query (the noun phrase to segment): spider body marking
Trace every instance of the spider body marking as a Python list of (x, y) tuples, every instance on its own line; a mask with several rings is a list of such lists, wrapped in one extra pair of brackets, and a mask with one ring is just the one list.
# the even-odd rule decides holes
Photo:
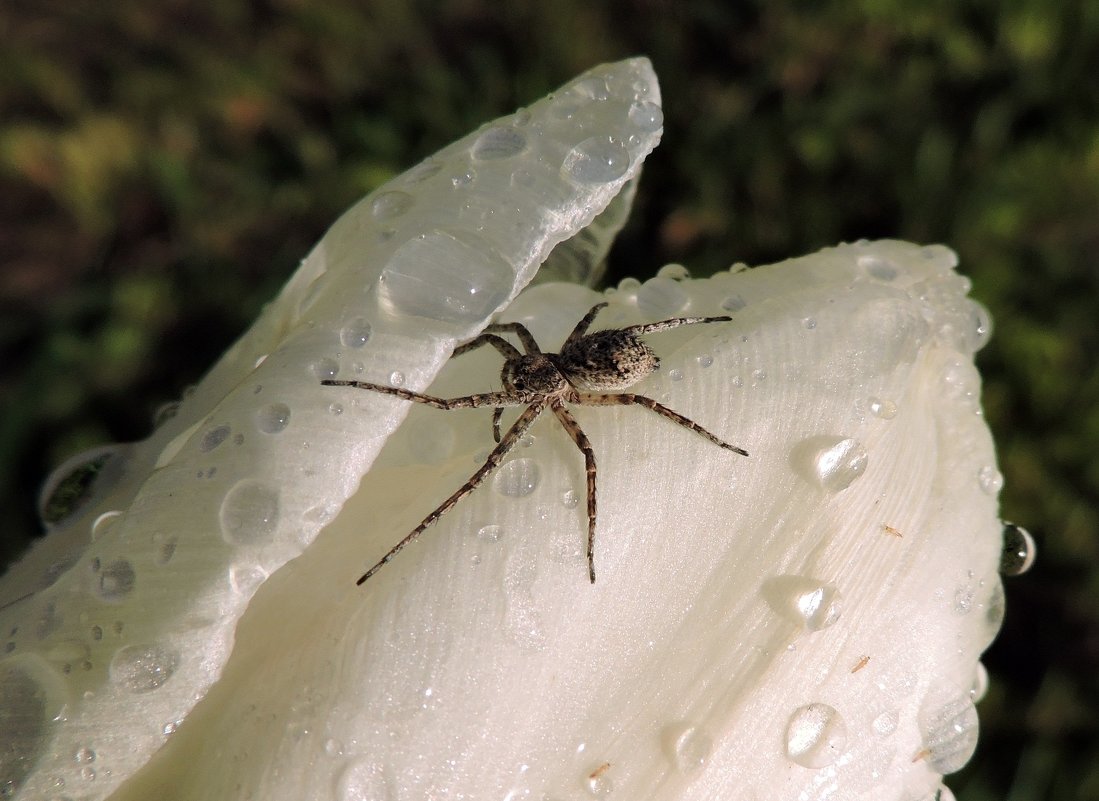
[[(648, 397), (637, 394), (605, 391), (627, 389), (658, 369), (659, 357), (640, 337), (684, 325), (732, 321), (729, 316), (681, 318), (587, 333), (598, 312), (609, 304), (603, 302), (593, 306), (572, 331), (558, 353), (543, 353), (529, 331), (520, 323), (490, 324), (481, 335), (454, 350), (455, 357), (487, 344), (497, 349), (505, 359), (501, 371), (502, 391), (448, 399), (366, 382), (328, 379), (321, 382), (325, 386), (347, 386), (389, 395), (442, 409), (494, 407), (492, 422), (496, 445), (482, 466), (457, 490), (402, 539), (356, 582), (361, 585), (464, 497), (477, 488), (500, 463), (542, 412), (549, 408), (584, 456), (587, 485), (587, 509), (588, 525), (587, 556), (590, 583), (595, 584), (594, 543), (596, 520), (596, 461), (592, 445), (566, 406), (571, 405), (599, 406), (636, 405), (648, 409), (700, 435), (720, 447), (747, 457), (747, 451), (724, 441), (686, 417)], [(500, 431), (500, 419), (505, 408), (527, 406), (502, 437)], [(501, 336), (501, 332), (514, 334), (523, 346), (525, 354)]]

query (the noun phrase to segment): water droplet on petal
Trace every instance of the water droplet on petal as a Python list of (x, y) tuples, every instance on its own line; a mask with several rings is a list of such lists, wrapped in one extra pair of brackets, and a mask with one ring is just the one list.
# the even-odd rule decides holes
[(890, 420), (896, 416), (898, 410), (896, 405), (893, 401), (874, 397), (870, 397), (868, 404), (868, 408), (871, 414), (879, 419)]
[(660, 319), (672, 317), (683, 311), (689, 303), (689, 297), (680, 283), (669, 278), (655, 277), (645, 282), (639, 289), (637, 293), (637, 305), (643, 315), (656, 319)]
[(720, 304), (722, 309), (729, 312), (734, 312), (745, 308), (747, 304), (745, 300), (739, 296), (731, 296), (724, 299)]
[(540, 477), (540, 470), (536, 461), (529, 458), (518, 458), (507, 462), (499, 468), (493, 480), (494, 489), (500, 494), (510, 497), (523, 497), (532, 493), (538, 485)]
[(665, 278), (677, 281), (685, 280), (690, 278), (690, 273), (687, 267), (681, 264), (675, 263), (671, 263), (661, 267), (657, 272), (657, 277)]
[(703, 767), (709, 759), (713, 746), (712, 738), (705, 730), (687, 723), (680, 723), (667, 727), (662, 734), (664, 749), (676, 769), (686, 774), (694, 773)]
[(827, 628), (837, 622), (842, 614), (843, 598), (839, 590), (834, 586), (809, 577), (790, 575), (780, 575), (764, 581), (762, 592), (765, 599), (774, 611), (808, 631), (817, 631)]
[(562, 163), (562, 171), (576, 182), (586, 184), (601, 184), (613, 181), (621, 177), (628, 171), (630, 164), (629, 152), (621, 145), (613, 141), (608, 136), (596, 136), (583, 141), (570, 150)]
[(593, 768), (584, 778), (584, 786), (590, 795), (597, 798), (602, 798), (610, 795), (614, 789), (614, 784), (609, 774), (611, 767), (610, 763), (605, 762)]
[(125, 646), (114, 654), (109, 667), (109, 673), (112, 680), (130, 692), (135, 693), (149, 692), (160, 687), (173, 675), (179, 664), (178, 652), (163, 645), (150, 643)]
[(411, 208), (415, 200), (413, 196), (405, 192), (395, 190), (380, 193), (371, 201), (371, 213), (376, 220), (385, 221), (394, 219), (402, 215)]
[(199, 445), (201, 451), (206, 452), (212, 451), (223, 443), (229, 436), (231, 432), (230, 426), (226, 425), (221, 425), (207, 431), (202, 438)]
[(356, 317), (348, 322), (340, 331), (340, 341), (345, 346), (353, 348), (362, 348), (369, 340), (373, 329), (364, 317)]
[(957, 692), (943, 683), (931, 688), (921, 705), (918, 716), (918, 724), (929, 765), (936, 771), (943, 774), (953, 773), (962, 768), (970, 759), (975, 749), (978, 736), (978, 716), (968, 692)]
[(480, 527), (476, 535), (482, 540), (486, 542), (495, 542), (499, 541), (503, 534), (503, 527), (495, 524), (491, 524)]
[(1034, 563), (1036, 556), (1036, 545), (1032, 536), (1025, 528), (1009, 521), (1003, 521), (1003, 546), (999, 571), (1006, 576), (1014, 576), (1022, 574), (1028, 571)]
[(135, 571), (129, 560), (119, 559), (113, 561), (102, 567), (94, 582), (94, 592), (101, 600), (112, 603), (121, 601), (133, 590), (136, 579)]
[(793, 713), (787, 725), (786, 734), (786, 755), (796, 764), (809, 768), (820, 768), (832, 764), (846, 748), (847, 734), (845, 722), (836, 709), (824, 703), (813, 703), (799, 708)]
[(964, 347), (973, 354), (983, 348), (991, 339), (993, 328), (991, 314), (982, 304), (967, 298), (970, 314), (970, 323), (965, 335)]
[(117, 510), (113, 510), (101, 514), (97, 516), (91, 527), (91, 538), (93, 542), (98, 540), (102, 537), (109, 534), (117, 527), (121, 520), (123, 512)]
[(984, 466), (978, 472), (977, 476), (980, 489), (986, 494), (995, 495), (1002, 489), (1004, 481), (1002, 474), (993, 466)]
[(505, 125), (495, 125), (484, 130), (478, 137), (472, 148), (472, 156), (481, 161), (499, 160), (516, 156), (523, 152), (527, 147), (527, 139), (525, 134), (520, 130), (514, 127)]
[(79, 764), (87, 764), (95, 761), (96, 757), (95, 751), (87, 747), (83, 747), (77, 749), (74, 755), (74, 760)]
[(987, 671), (983, 663), (978, 662), (975, 671), (974, 680), (969, 692), (971, 698), (974, 703), (980, 702), (986, 695), (989, 685), (989, 679)]
[(885, 737), (890, 735), (896, 731), (899, 723), (899, 713), (895, 710), (889, 710), (878, 715), (872, 722), (872, 727), (879, 736)]
[(44, 484), (39, 499), (39, 514), (42, 521), (48, 526), (58, 523), (71, 516), (82, 507), (95, 495), (105, 490), (121, 476), (124, 462), (122, 446), (110, 445), (89, 450), (68, 459), (52, 472)]
[(382, 766), (368, 757), (363, 757), (351, 760), (337, 775), (335, 782), (335, 796), (338, 801), (395, 801), (398, 797), (393, 783), (388, 779)]
[(255, 417), (257, 426), (261, 431), (270, 434), (279, 433), (287, 427), (291, 414), (290, 408), (286, 404), (280, 403), (271, 403), (258, 410)]
[(807, 439), (794, 448), (793, 461), (802, 476), (826, 491), (834, 493), (844, 490), (865, 472), (869, 457), (864, 446), (857, 439), (835, 436), (818, 436)]
[(898, 275), (898, 268), (888, 260), (873, 256), (865, 255), (858, 258), (858, 264), (866, 273), (872, 277), (882, 281), (889, 282), (893, 281)]
[(317, 378), (321, 380), (326, 380), (335, 378), (339, 371), (339, 364), (332, 359), (328, 358), (320, 358), (312, 364), (310, 369)]
[(391, 371), (389, 378), (389, 385), (395, 388), (399, 388), (403, 386), (405, 382), (405, 375), (400, 371)]
[(628, 116), (630, 122), (643, 132), (648, 133), (658, 130), (663, 124), (664, 119), (662, 109), (654, 103), (646, 101), (632, 103), (629, 109)]
[(576, 492), (572, 490), (566, 490), (562, 496), (562, 503), (567, 508), (575, 508), (578, 504), (579, 498)]
[(710, 367), (713, 363), (713, 357), (708, 354), (702, 354), (697, 357), (697, 361), (700, 367), (705, 368)]
[(279, 494), (277, 490), (252, 480), (241, 480), (229, 490), (221, 504), (219, 519), (223, 538), (232, 545), (256, 545), (265, 543), (272, 537), (278, 526), (279, 518)]

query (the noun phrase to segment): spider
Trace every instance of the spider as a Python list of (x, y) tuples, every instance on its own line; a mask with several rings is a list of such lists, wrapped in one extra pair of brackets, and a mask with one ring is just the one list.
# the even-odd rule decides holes
[[(658, 369), (659, 357), (638, 337), (685, 325), (732, 321), (729, 316), (680, 318), (588, 333), (588, 329), (606, 302), (594, 305), (573, 329), (558, 353), (543, 353), (527, 328), (519, 322), (490, 324), (479, 336), (455, 349), (453, 357), (490, 344), (505, 357), (500, 376), (505, 390), (446, 399), (392, 387), (352, 380), (322, 380), (323, 385), (353, 387), (394, 396), (445, 410), (494, 406), (492, 425), (496, 445), (482, 466), (458, 489), (356, 581), (361, 585), (486, 479), (545, 409), (550, 409), (584, 456), (587, 482), (587, 558), (590, 583), (595, 584), (594, 545), (596, 522), (596, 461), (592, 445), (568, 409), (568, 404), (590, 406), (637, 405), (649, 409), (723, 448), (748, 457), (746, 450), (729, 444), (686, 417), (646, 396), (629, 393), (601, 394), (602, 390), (620, 390), (630, 387)], [(505, 407), (527, 407), (501, 438), (500, 421)], [(525, 350), (523, 354), (500, 334), (514, 333)]]

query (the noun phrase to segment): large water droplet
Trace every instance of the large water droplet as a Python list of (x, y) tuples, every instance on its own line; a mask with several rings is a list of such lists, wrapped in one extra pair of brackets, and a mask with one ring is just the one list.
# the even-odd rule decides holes
[(133, 590), (136, 580), (135, 571), (130, 561), (123, 559), (117, 559), (103, 566), (96, 576), (94, 582), (94, 592), (101, 599), (108, 602), (116, 603), (122, 600)]
[(484, 130), (478, 137), (472, 148), (472, 156), (481, 161), (487, 161), (510, 158), (518, 155), (527, 149), (527, 139), (525, 134), (520, 130), (514, 127), (505, 125), (495, 125)]
[(637, 304), (641, 313), (647, 317), (656, 318), (668, 318), (677, 315), (687, 307), (690, 298), (680, 283), (668, 278), (655, 277), (645, 282), (639, 289), (637, 293)]
[(145, 693), (159, 688), (172, 676), (179, 664), (179, 655), (176, 650), (160, 644), (149, 643), (125, 646), (114, 654), (109, 667), (109, 673), (112, 680), (131, 693)]
[(540, 478), (540, 470), (537, 462), (529, 458), (519, 458), (509, 461), (500, 467), (493, 480), (494, 489), (500, 494), (510, 497), (523, 497), (532, 493), (537, 486)]
[(679, 723), (668, 727), (662, 733), (662, 742), (666, 753), (676, 769), (686, 774), (694, 773), (703, 767), (709, 759), (713, 746), (712, 737), (704, 730), (688, 723)]
[(832, 493), (844, 490), (866, 471), (868, 460), (868, 453), (862, 443), (855, 439), (836, 436), (816, 436), (803, 441), (796, 446), (792, 455), (792, 461), (800, 474), (809, 481)]
[(943, 683), (931, 688), (921, 705), (918, 716), (918, 724), (929, 765), (938, 772), (945, 774), (952, 773), (962, 768), (970, 759), (975, 749), (978, 737), (978, 718), (976, 710), (968, 693), (955, 692)]
[(221, 504), (219, 519), (223, 538), (232, 545), (256, 545), (266, 543), (277, 529), (279, 520), (279, 503), (277, 490), (253, 480), (242, 480), (230, 489)]
[(374, 218), (379, 221), (389, 221), (402, 215), (411, 208), (415, 200), (411, 194), (397, 190), (381, 192), (371, 201), (371, 212)]
[(11, 657), (0, 662), (0, 787), (6, 781), (14, 793), (34, 768), (50, 741), (53, 725), (60, 718), (66, 702), (66, 683), (62, 676), (40, 657), (27, 654)]
[(1036, 545), (1030, 533), (1024, 528), (1009, 521), (1003, 521), (1003, 545), (999, 571), (1006, 576), (1015, 576), (1027, 572), (1034, 563), (1036, 556)]
[(389, 313), (410, 315), (458, 324), (465, 324), (486, 318), (502, 304), (511, 288), (514, 273), (512, 267), (484, 241), (477, 240), (471, 235), (458, 236), (444, 231), (433, 231), (404, 243), (392, 254), (379, 279), (379, 297)]
[(617, 179), (626, 173), (630, 165), (629, 152), (621, 145), (613, 141), (608, 136), (596, 136), (585, 140), (574, 147), (566, 156), (562, 165), (562, 171), (576, 182), (586, 184), (603, 184)]
[(782, 575), (766, 580), (761, 588), (765, 599), (774, 611), (807, 631), (819, 631), (832, 625), (839, 620), (842, 612), (842, 594), (834, 586), (809, 577), (790, 575)]
[(255, 417), (257, 427), (262, 431), (269, 434), (279, 433), (288, 426), (291, 414), (290, 408), (285, 403), (271, 403), (257, 410)]
[(820, 768), (832, 764), (840, 755), (846, 746), (847, 734), (845, 722), (836, 709), (824, 703), (813, 703), (796, 709), (788, 723), (786, 733), (786, 755), (796, 764), (809, 768)]
[(349, 321), (340, 331), (340, 341), (345, 346), (353, 348), (362, 348), (369, 340), (372, 332), (372, 328), (369, 322), (363, 317), (356, 317)]

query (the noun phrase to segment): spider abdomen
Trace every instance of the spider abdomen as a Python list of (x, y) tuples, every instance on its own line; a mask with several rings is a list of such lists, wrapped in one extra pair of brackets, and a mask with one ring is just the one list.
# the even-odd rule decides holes
[(600, 391), (626, 388), (638, 382), (656, 370), (659, 364), (659, 359), (653, 350), (639, 338), (631, 333), (617, 329), (609, 329), (588, 334), (573, 344), (564, 348), (559, 355), (559, 367), (572, 385), (578, 389)]

